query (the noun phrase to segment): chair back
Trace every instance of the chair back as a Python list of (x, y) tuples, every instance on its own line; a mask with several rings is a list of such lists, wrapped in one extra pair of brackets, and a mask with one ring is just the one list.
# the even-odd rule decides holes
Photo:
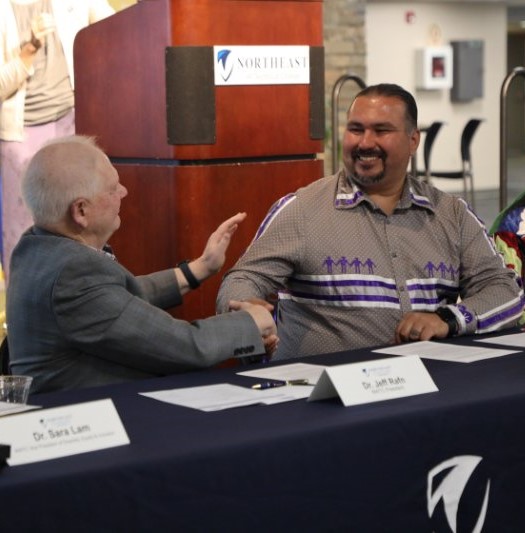
[(433, 121), (427, 129), (425, 133), (424, 147), (424, 163), (425, 173), (428, 174), (430, 169), (430, 160), (432, 148), (437, 135), (444, 123), (439, 121)]
[(470, 119), (465, 126), (462, 133), (461, 140), (461, 152), (462, 162), (470, 164), (471, 160), (471, 143), (474, 135), (482, 121), (481, 119)]

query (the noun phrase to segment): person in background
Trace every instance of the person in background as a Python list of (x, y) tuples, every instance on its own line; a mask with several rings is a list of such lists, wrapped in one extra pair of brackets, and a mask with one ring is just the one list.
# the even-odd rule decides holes
[(181, 303), (182, 295), (222, 268), (231, 236), (247, 214), (241, 212), (222, 223), (210, 237), (201, 256), (192, 261), (164, 271), (136, 277), (117, 262), (106, 244), (120, 225), (119, 208), (127, 192), (106, 155), (97, 147), (92, 139), (80, 135), (50, 140), (31, 159), (22, 181), (23, 196), (34, 218), (34, 226), (26, 231), (13, 251), (11, 277), (7, 290), (7, 333), (12, 373), (33, 376), (32, 393), (79, 387), (94, 386), (162, 375), (210, 366), (235, 356), (271, 353), (277, 344), (276, 329), (271, 313), (261, 306), (247, 303), (233, 303), (234, 312), (189, 323), (174, 318), (165, 310)]
[(380, 84), (361, 90), (349, 108), (343, 142), (343, 169), (279, 200), (270, 210), (247, 251), (224, 277), (217, 299), (217, 311), (222, 312), (229, 310), (230, 300), (258, 302), (271, 309), (268, 298), (278, 292), (277, 322), (280, 341), (274, 359), (407, 342), (489, 332), (515, 325), (524, 307), (523, 291), (514, 272), (506, 268), (484, 226), (463, 199), (447, 194), (424, 182), (407, 175), (409, 161), (421, 141), (417, 123), (417, 105), (411, 94), (395, 84)]
[(24, 230), (31, 225), (31, 217), (21, 197), (20, 177), (28, 160), (45, 141), (55, 137), (72, 134), (75, 130), (74, 102), (73, 53), (74, 39), (79, 30), (114, 13), (113, 9), (106, 0), (0, 0), (0, 174), (2, 181), (2, 199), (3, 265), (7, 278), (9, 271), (9, 262), (12, 250)]

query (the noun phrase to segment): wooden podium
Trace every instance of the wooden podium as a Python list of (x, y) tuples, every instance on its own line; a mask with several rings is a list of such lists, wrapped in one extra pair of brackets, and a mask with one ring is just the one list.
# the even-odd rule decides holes
[[(324, 75), (322, 17), (322, 0), (144, 0), (79, 32), (74, 47), (76, 126), (77, 133), (95, 136), (112, 161), (129, 193), (121, 208), (122, 225), (111, 241), (119, 260), (136, 275), (171, 267), (183, 259), (191, 259), (200, 255), (208, 237), (221, 221), (240, 211), (247, 211), (248, 217), (238, 230), (230, 246), (223, 272), (205, 282), (202, 287), (186, 296), (184, 305), (173, 311), (174, 316), (190, 320), (214, 314), (216, 296), (222, 274), (243, 252), (272, 203), (282, 196), (323, 176), (323, 162), (317, 156), (323, 149), (324, 127)], [(310, 82), (304, 84), (216, 85), (214, 79), (215, 47), (287, 46), (308, 46)]]

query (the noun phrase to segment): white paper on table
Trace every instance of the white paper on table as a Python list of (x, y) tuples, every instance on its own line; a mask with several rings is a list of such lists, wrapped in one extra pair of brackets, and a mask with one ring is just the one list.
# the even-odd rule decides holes
[(264, 397), (263, 403), (268, 405), (276, 403), (280, 403), (293, 400), (305, 399), (309, 397), (315, 385), (294, 385), (279, 387), (271, 389), (259, 390), (253, 391), (256, 393), (262, 393)]
[(14, 403), (0, 401), (0, 417), (3, 416), (14, 414), (31, 410), (40, 409), (41, 406), (30, 405), (26, 404)]
[(316, 384), (325, 367), (321, 365), (302, 363), (293, 363), (291, 364), (274, 366), (248, 371), (239, 372), (236, 374), (244, 376), (285, 381), (301, 379), (307, 379), (309, 384), (314, 385)]
[(423, 358), (447, 361), (467, 363), (517, 353), (517, 351), (494, 349), (485, 347), (467, 346), (429, 341), (421, 341), (409, 343), (373, 350), (376, 353), (405, 356), (410, 355), (416, 355)]
[(482, 339), (476, 339), (475, 338), (476, 342), (492, 344), (496, 344), (506, 346), (521, 347), (525, 347), (525, 333), (516, 333), (512, 334), (502, 335), (494, 337)]
[(138, 393), (142, 395), (164, 402), (209, 412), (257, 404), (272, 404), (290, 401), (308, 397), (312, 389), (312, 386), (285, 386), (262, 390), (255, 390), (225, 383), (211, 385)]

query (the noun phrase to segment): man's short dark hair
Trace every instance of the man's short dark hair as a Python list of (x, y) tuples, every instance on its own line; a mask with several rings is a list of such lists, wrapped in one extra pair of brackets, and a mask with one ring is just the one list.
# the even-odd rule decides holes
[(418, 111), (416, 102), (412, 94), (407, 91), (400, 86), (396, 84), (380, 83), (382, 84), (372, 85), (363, 89), (356, 95), (356, 99), (361, 96), (373, 96), (373, 95), (397, 98), (404, 102), (405, 106), (407, 123), (410, 130), (417, 128), (418, 116)]

